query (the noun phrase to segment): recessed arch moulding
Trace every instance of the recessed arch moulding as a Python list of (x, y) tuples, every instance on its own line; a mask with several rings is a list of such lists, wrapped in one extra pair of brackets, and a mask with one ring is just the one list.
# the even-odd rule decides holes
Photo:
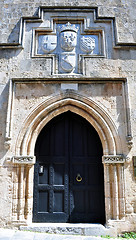
[(34, 156), (34, 149), (37, 137), (42, 129), (51, 119), (60, 114), (69, 110), (78, 114), (87, 120), (96, 130), (101, 140), (103, 147), (103, 155), (118, 155), (123, 154), (121, 141), (119, 136), (115, 125), (112, 119), (107, 112), (103, 109), (93, 100), (89, 98), (84, 97), (74, 92), (70, 91), (66, 91), (62, 93), (55, 96), (53, 96), (46, 100), (41, 103), (35, 108), (33, 110), (26, 119), (22, 127), (16, 142), (15, 155), (18, 156), (22, 155), (25, 156)]
[[(13, 196), (13, 213), (12, 211), (13, 221), (27, 221), (28, 223), (32, 221), (33, 191), (33, 176), (34, 154), (35, 144), (38, 136), (43, 127), (52, 119), (59, 114), (69, 111), (76, 113), (86, 119), (96, 130), (102, 143), (103, 149), (104, 176), (105, 188), (105, 198), (106, 220), (107, 224), (109, 219), (119, 220), (125, 217), (125, 203), (124, 180), (124, 161), (122, 143), (118, 130), (111, 116), (92, 98), (83, 96), (82, 94), (78, 94), (75, 90), (62, 90), (55, 95), (53, 94), (41, 101), (34, 107), (30, 111), (20, 128), (20, 131), (16, 140), (14, 145), (11, 140), (11, 150), (15, 144), (14, 154), (11, 158), (11, 162), (15, 165), (15, 173), (13, 177), (13, 182), (16, 181), (16, 171), (19, 171), (19, 175), (22, 180), (19, 181), (17, 185), (13, 184), (16, 190)], [(26, 170), (28, 172), (25, 183), (23, 180)], [(25, 196), (25, 192), (29, 194)], [(20, 194), (21, 188), (22, 192)]]

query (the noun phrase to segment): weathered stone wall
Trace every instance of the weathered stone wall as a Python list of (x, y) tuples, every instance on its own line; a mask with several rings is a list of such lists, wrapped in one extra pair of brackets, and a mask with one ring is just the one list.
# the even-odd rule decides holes
[[(118, 230), (135, 230), (136, 220), (136, 179), (134, 176), (134, 170), (132, 158), (135, 154), (136, 144), (136, 103), (135, 99), (136, 79), (135, 75), (136, 69), (136, 32), (135, 28), (136, 20), (136, 4), (134, 0), (128, 1), (124, 0), (108, 1), (101, 0), (96, 1), (92, 0), (88, 1), (48, 1), (48, 4), (43, 1), (39, 1), (35, 0), (31, 1), (14, 1), (6, 0), (0, 2), (0, 7), (1, 11), (0, 18), (0, 113), (0, 175), (1, 186), (0, 191), (0, 204), (1, 214), (0, 212), (1, 225), (12, 225), (13, 215), (13, 202), (16, 202), (18, 193), (13, 195), (13, 190), (16, 191), (15, 183), (19, 182), (20, 176), (16, 179), (14, 172), (16, 167), (10, 160), (16, 153), (17, 139), (27, 118), (31, 115), (32, 111), (44, 101), (48, 100), (55, 95), (63, 93), (61, 83), (71, 83), (78, 84), (78, 94), (89, 99), (93, 99), (104, 111), (108, 113), (115, 125), (121, 141), (120, 150), (115, 154), (123, 154), (126, 159), (124, 166), (125, 205), (126, 206), (125, 217), (120, 223), (118, 220), (110, 222), (110, 225), (118, 226)], [(16, 44), (19, 41), (20, 17), (38, 17), (38, 10), (39, 6), (59, 6), (63, 7), (67, 6), (84, 7), (86, 6), (91, 8), (98, 7), (98, 16), (106, 25), (106, 18), (115, 18), (114, 27), (116, 39), (116, 43), (120, 43), (118, 46), (112, 38), (112, 28), (110, 22), (107, 22), (109, 31), (105, 48), (107, 49), (105, 58), (90, 58), (86, 57), (84, 60), (84, 75), (80, 77), (74, 76), (59, 76), (52, 75), (52, 58), (32, 58), (32, 28), (35, 23), (27, 23), (25, 30), (24, 49), (20, 48), (10, 47), (10, 43)], [(13, 82), (13, 89), (9, 84)], [(131, 149), (131, 135), (133, 144)], [(107, 153), (114, 155), (113, 151)]]
[(36, 16), (38, 11), (38, 7), (41, 6), (75, 6), (75, 7), (79, 6), (98, 7), (98, 13), (100, 17), (116, 17), (116, 23), (118, 39), (119, 42), (125, 42), (129, 43), (132, 42), (136, 42), (135, 18), (136, 12), (136, 4), (134, 0), (126, 1), (128, 0), (118, 0), (114, 1), (104, 0), (99, 0), (95, 1), (93, 0), (75, 1), (77, 0), (70, 1), (68, 0), (64, 1), (58, 0), (60, 1), (54, 1), (52, 0), (47, 3), (43, 0), (37, 1), (39, 0), (31, 0), (21, 1), (15, 0), (11, 2), (10, 0), (2, 0), (0, 3), (1, 14), (0, 19), (1, 25), (1, 29), (0, 33), (1, 37), (0, 42), (13, 42), (17, 41), (18, 37), (18, 33), (19, 25), (20, 18), (25, 16), (27, 17)]

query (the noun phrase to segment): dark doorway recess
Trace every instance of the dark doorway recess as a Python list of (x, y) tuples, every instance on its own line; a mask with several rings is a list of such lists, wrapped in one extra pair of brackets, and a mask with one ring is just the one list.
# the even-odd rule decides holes
[(36, 160), (34, 178), (34, 187), (33, 222), (60, 222), (83, 223), (105, 223), (104, 185), (104, 177), (102, 161), (102, 147), (100, 139), (96, 131), (87, 120), (76, 114), (69, 111), (68, 112), (61, 114), (53, 119), (43, 128), (38, 137), (35, 148)]

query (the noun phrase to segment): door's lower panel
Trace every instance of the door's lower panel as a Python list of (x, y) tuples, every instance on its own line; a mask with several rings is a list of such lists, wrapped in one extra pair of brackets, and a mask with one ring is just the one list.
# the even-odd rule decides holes
[(59, 222), (62, 223), (60, 222), (64, 223), (69, 222), (68, 215), (69, 214), (61, 213), (46, 213), (42, 212), (44, 213), (37, 213), (34, 217), (33, 223), (34, 222), (48, 222), (52, 223), (50, 222), (59, 223)]

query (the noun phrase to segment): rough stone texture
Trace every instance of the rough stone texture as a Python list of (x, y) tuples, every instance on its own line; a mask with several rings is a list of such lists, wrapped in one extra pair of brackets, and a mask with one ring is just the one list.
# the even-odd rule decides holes
[[(88, 1), (84, 0), (80, 1), (72, 0), (74, 1), (64, 0), (66, 1), (59, 0), (55, 1), (51, 0), (47, 3), (43, 0), (37, 1), (39, 0), (31, 0), (21, 1), (15, 0), (11, 2), (10, 0), (2, 0), (0, 4), (1, 14), (1, 30), (0, 34), (2, 37), (0, 42), (16, 42), (18, 39), (18, 35), (19, 21), (22, 16), (36, 16), (37, 14), (38, 8), (41, 4), (41, 6), (81, 6), (98, 7), (99, 16), (104, 17), (115, 17), (116, 20), (118, 39), (119, 42), (136, 42), (135, 18), (136, 12), (136, 4), (134, 0), (129, 1), (125, 0), (107, 1), (109, 0), (98, 0), (96, 1), (92, 0)], [(127, 39), (126, 37), (127, 34)]]
[[(136, 31), (135, 27), (136, 23), (136, 4), (134, 0), (128, 1), (124, 0), (108, 1), (104, 0), (72, 1), (47, 1), (27, 0), (19, 1), (1, 0), (0, 5), (1, 12), (0, 17), (0, 130), (0, 201), (0, 222), (1, 226), (26, 224), (32, 221), (33, 181), (33, 166), (18, 166), (12, 162), (12, 157), (23, 155), (33, 156), (35, 141), (42, 127), (52, 118), (61, 112), (69, 110), (74, 111), (86, 118), (97, 130), (102, 142), (104, 151), (104, 155), (123, 155), (126, 160), (123, 165), (108, 166), (104, 165), (105, 173), (105, 188), (106, 210), (107, 225), (117, 228), (117, 231), (135, 231), (136, 221), (136, 179), (134, 176), (134, 171), (132, 157), (136, 155), (135, 151), (136, 147), (136, 95), (135, 91), (136, 87)], [(102, 19), (101, 22), (92, 23), (94, 27), (104, 26), (106, 35), (106, 52), (104, 57), (84, 57), (83, 66), (83, 74), (79, 75), (62, 74), (52, 74), (53, 62), (52, 58), (48, 57), (38, 57), (32, 56), (33, 41), (32, 32), (32, 27), (45, 27), (45, 22), (37, 22), (38, 10), (39, 6), (48, 7), (58, 6), (63, 7), (68, 6), (97, 8), (98, 17)], [(19, 33), (21, 17), (29, 17), (34, 19), (26, 23), (24, 31), (23, 50), (21, 44), (17, 46), (19, 40)], [(69, 83), (79, 85), (74, 88), (68, 87)], [(112, 30), (115, 29), (115, 42), (112, 36)], [(61, 83), (66, 84), (65, 91), (62, 87)], [(112, 23), (107, 18), (115, 19)], [(68, 107), (71, 103), (75, 107)], [(40, 117), (36, 119), (38, 113)], [(114, 28), (111, 27), (114, 22)], [(43, 123), (39, 122), (43, 119)], [(111, 127), (111, 131), (107, 129)], [(97, 118), (95, 114), (96, 109)], [(95, 118), (94, 122), (92, 116)], [(44, 113), (41, 112), (45, 109)]]
[(49, 223), (44, 224), (42, 223), (34, 223), (28, 226), (22, 226), (21, 225), (20, 230), (24, 230), (36, 232), (42, 232), (56, 234), (72, 235), (91, 236), (105, 236), (109, 235), (112, 237), (116, 237), (117, 233), (116, 233), (115, 229), (111, 228), (105, 228), (103, 225), (99, 224), (72, 224), (62, 223), (58, 224), (54, 223), (55, 224)]
[[(13, 230), (9, 229), (0, 229), (0, 240), (10, 240), (12, 237), (12, 240), (20, 239), (25, 240), (40, 240), (38, 239), (45, 240), (66, 240), (70, 239), (81, 240), (105, 240), (107, 239), (103, 237), (87, 236), (73, 235), (55, 234), (50, 234), (38, 232), (20, 231)], [(114, 238), (115, 240), (118, 238)]]

